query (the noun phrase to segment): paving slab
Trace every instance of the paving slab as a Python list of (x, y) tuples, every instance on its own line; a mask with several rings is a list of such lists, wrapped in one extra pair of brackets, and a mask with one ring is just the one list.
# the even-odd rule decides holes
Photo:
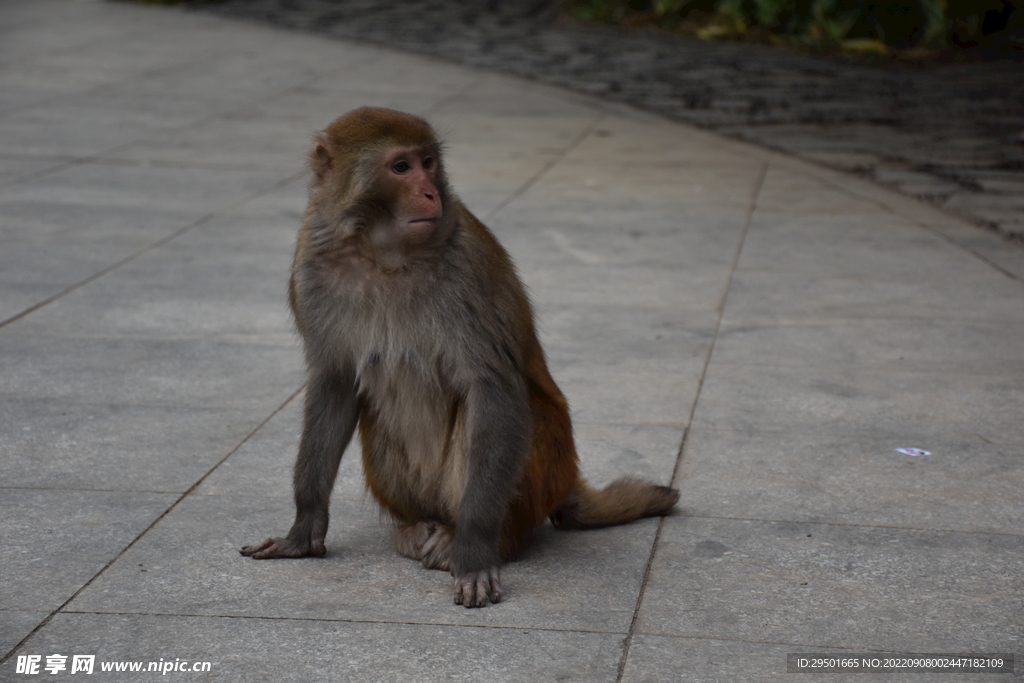
[[(588, 683), (615, 681), (620, 637), (612, 634), (456, 627), (440, 625), (387, 624), (285, 619), (196, 618), (167, 615), (108, 615), (62, 614), (39, 636), (34, 654), (67, 653), (92, 654), (96, 656), (92, 680), (108, 681), (125, 680), (126, 673), (102, 673), (101, 663), (140, 662), (144, 672), (150, 663), (183, 660), (190, 664), (210, 662), (216, 676), (235, 681), (299, 680), (389, 683), (399, 679), (431, 682), (497, 680), (526, 683), (542, 680)], [(175, 671), (165, 674), (184, 680), (208, 680), (212, 673)], [(13, 662), (7, 661), (0, 671), (13, 676)]]
[(123, 550), (177, 499), (177, 495), (165, 493), (6, 488), (0, 504), (4, 519), (4, 560), (0, 573), (3, 585), (5, 609), (52, 612), (69, 599)]
[[(1018, 503), (1022, 463), (1014, 439), (993, 433), (997, 443), (979, 434), (962, 433), (954, 437), (911, 431), (905, 434), (882, 434), (774, 433), (763, 430), (727, 431), (694, 427), (688, 438), (678, 482), (688, 493), (682, 504), (688, 515), (769, 520), (803, 520), (820, 523), (870, 525), (999, 533), (1018, 528), (1024, 523), (1024, 515)], [(900, 448), (917, 448), (929, 454), (916, 456), (896, 451)]]
[[(1023, 362), (1017, 341), (1024, 332), (1018, 324), (940, 319), (901, 318), (897, 321), (887, 318), (874, 317), (821, 320), (794, 315), (791, 320), (760, 324), (752, 319), (741, 323), (723, 323), (715, 344), (714, 363), (796, 368), (846, 365), (881, 370), (939, 373), (972, 373), (996, 376), (1020, 370)], [(950, 359), (956, 359), (955, 369), (950, 367)]]
[(42, 622), (49, 616), (50, 612), (43, 611), (21, 610), (2, 608), (0, 612), (0, 646), (7, 652), (11, 651)]
[(61, 400), (7, 396), (0, 400), (0, 450), (5, 471), (4, 485), (29, 489), (77, 489), (118, 491), (185, 492), (259, 426), (262, 419), (248, 410), (207, 408), (196, 406), (146, 406), (122, 402)]
[[(634, 637), (630, 650), (632, 655), (625, 667), (621, 680), (627, 683), (661, 683), (665, 681), (685, 680), (703, 683), (736, 680), (752, 680), (778, 683), (794, 681), (794, 674), (787, 673), (787, 657), (788, 653), (817, 655), (828, 658), (843, 653), (835, 649), (772, 643), (746, 642), (705, 638), (668, 637), (639, 634)], [(830, 683), (890, 683), (895, 680), (910, 683), (929, 683), (937, 679), (945, 683), (977, 683), (980, 674), (934, 673), (882, 673), (859, 672), (855, 673), (825, 673), (807, 676), (807, 680), (826, 680)], [(983, 680), (1001, 683), (1017, 680), (1012, 674), (985, 674)], [(678, 654), (684, 649), (689, 655), (685, 661)], [(884, 657), (886, 653), (874, 653), (871, 658)]]
[(709, 367), (694, 419), (694, 425), (734, 431), (770, 431), (779, 433), (867, 435), (880, 434), (917, 440), (955, 437), (967, 434), (1019, 440), (1024, 432), (1019, 420), (1022, 386), (1006, 377), (951, 373), (896, 372), (847, 367), (817, 369), (813, 372), (757, 366), (713, 365)]
[(1021, 539), (1019, 535), (951, 532), (755, 520), (678, 517), (665, 522), (636, 631), (648, 635), (673, 635), (754, 642), (788, 643), (819, 647), (897, 652), (1015, 651), (1024, 633), (1017, 596)]
[[(258, 562), (237, 552), (242, 545), (285, 533), (295, 515), (290, 498), (189, 496), (79, 595), (67, 609), (84, 612), (247, 616), (280, 619), (306, 619), (490, 626), (516, 628), (624, 633), (629, 629), (657, 520), (645, 520), (626, 526), (588, 532), (559, 532), (549, 528), (524, 556), (502, 570), (503, 601), (492, 610), (453, 609), (451, 576), (398, 555), (392, 544), (391, 527), (370, 499), (339, 498), (333, 502), (326, 557)], [(585, 566), (572, 560), (580, 556), (589, 558)]]
[[(196, 488), (195, 495), (230, 495), (292, 499), (291, 472), (300, 437), (304, 394), (299, 394), (274, 415)], [(575, 421), (575, 438), (584, 473), (596, 485), (603, 485), (627, 472), (656, 481), (668, 481), (672, 475), (682, 434), (682, 427), (651, 424), (639, 424)], [(333, 496), (354, 501), (365, 501), (366, 495), (358, 443), (355, 439), (344, 453)], [(291, 515), (283, 515), (281, 524), (288, 522)]]

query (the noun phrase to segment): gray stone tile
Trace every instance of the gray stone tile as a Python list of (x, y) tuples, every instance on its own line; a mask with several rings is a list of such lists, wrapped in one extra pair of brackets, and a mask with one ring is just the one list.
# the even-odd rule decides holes
[(679, 269), (664, 267), (630, 267), (582, 265), (568, 263), (559, 269), (537, 268), (528, 263), (519, 263), (520, 272), (534, 298), (540, 305), (613, 306), (672, 310), (701, 308), (713, 310), (719, 303), (728, 284), (728, 270), (722, 267), (708, 266)]
[(229, 174), (217, 169), (187, 168), (129, 163), (82, 163), (28, 183), (0, 188), (0, 203), (22, 209), (19, 214), (29, 219), (37, 215), (36, 206), (54, 204), (58, 207), (78, 208), (100, 207), (133, 210), (143, 209), (156, 215), (172, 214), (177, 217), (182, 227), (216, 210), (221, 209), (258, 192), (271, 189), (281, 178), (279, 173), (239, 170)]
[[(376, 106), (428, 115), (433, 122), (437, 117), (431, 113), (439, 98), (436, 89), (429, 87), (418, 90), (413, 87), (403, 89), (384, 83), (375, 86), (348, 76), (342, 85), (337, 77), (319, 78), (287, 90), (278, 97), (259, 102), (247, 108), (248, 115), (285, 123), (290, 128), (305, 128), (309, 133), (307, 145), (311, 142), (313, 132), (324, 129), (336, 118), (360, 106)], [(365, 61), (370, 58), (362, 55), (358, 60)]]
[(53, 98), (53, 94), (45, 88), (31, 84), (14, 84), (7, 82), (10, 80), (0, 66), (0, 84), (4, 84), (0, 91), (0, 115), (7, 115), (21, 109), (28, 107), (43, 105)]
[(656, 425), (624, 425), (575, 421), (574, 426), (576, 444), (580, 462), (581, 474), (587, 478), (593, 486), (601, 486), (622, 476), (638, 477), (666, 485), (670, 482), (677, 459), (682, 438), (682, 428)]
[(987, 231), (979, 229), (975, 226), (946, 217), (946, 220), (936, 222), (933, 228), (977, 257), (1020, 280), (1024, 280), (1024, 251), (1014, 242)]
[[(1013, 438), (994, 443), (980, 435), (964, 433), (959, 438), (921, 434), (858, 435), (783, 433), (773, 431), (729, 432), (695, 428), (688, 435), (677, 484), (683, 492), (680, 505), (689, 515), (938, 529), (1012, 534), (1024, 526), (1024, 511), (1018, 503), (1024, 483), (1024, 466)], [(908, 456), (894, 450), (909, 447), (927, 450), (930, 456)]]
[(85, 400), (74, 402), (19, 397), (0, 399), (0, 464), (4, 472), (4, 486), (31, 488), (165, 492), (184, 493), (259, 425), (261, 418), (251, 411), (179, 406), (150, 406)]
[[(582, 472), (595, 485), (603, 485), (621, 476), (639, 477), (667, 484), (672, 476), (682, 437), (682, 427), (641, 424), (634, 425), (585, 422), (576, 420), (574, 424), (575, 439)], [(292, 472), (302, 428), (302, 398), (300, 394), (275, 415), (209, 476), (195, 491), (196, 495), (235, 495), (292, 499)], [(334, 499), (367, 500), (361, 462), (361, 450), (357, 436), (344, 454), (333, 494)]]
[[(143, 247), (193, 222), (199, 217), (174, 210), (160, 211), (154, 208), (105, 205), (101, 203), (59, 202), (61, 191), (36, 192), (36, 197), (21, 197), (3, 196), (6, 189), (0, 189), (0, 216), (3, 220), (1, 231), (6, 244), (12, 248), (4, 254), (4, 276), (14, 280), (15, 274), (7, 275), (10, 269), (21, 267), (20, 277), (31, 276), (31, 269), (21, 264), (26, 261), (37, 266), (52, 280), (59, 272), (56, 268), (46, 266), (59, 259), (73, 269), (76, 265), (75, 257), (85, 251), (82, 261), (112, 264)], [(72, 277), (64, 276), (62, 281), (70, 281)]]
[(825, 435), (889, 436), (912, 440), (963, 439), (976, 434), (997, 442), (1019, 440), (1024, 432), (1019, 422), (1022, 386), (1008, 376), (953, 373), (942, 374), (872, 370), (850, 366), (817, 368), (813, 374), (801, 368), (720, 365), (710, 364), (694, 419), (695, 426), (750, 433), (767, 432)]
[(568, 306), (542, 305), (537, 316), (541, 340), (550, 362), (564, 367), (578, 362), (587, 364), (598, 363), (610, 367), (635, 363), (675, 365), (680, 363), (703, 362), (707, 357), (712, 342), (717, 315), (713, 311), (618, 307), (608, 306)]
[[(838, 656), (848, 656), (854, 651), (847, 649), (810, 647), (798, 644), (766, 643), (715, 639), (637, 635), (633, 638), (621, 682), (626, 683), (658, 683), (681, 680), (698, 683), (717, 683), (723, 681), (763, 681), (780, 683), (794, 680), (793, 674), (787, 674), (787, 654), (792, 653)], [(936, 674), (878, 673), (859, 672), (854, 674), (825, 674), (807, 677), (812, 680), (826, 680), (837, 683), (881, 683), (895, 680), (924, 683), (936, 680)], [(943, 673), (938, 677), (942, 682), (977, 683), (978, 674)], [(1012, 674), (999, 675), (985, 675), (984, 680), (999, 683), (1008, 683), (1015, 679)], [(874, 657), (884, 657), (885, 653), (877, 652)]]
[(890, 280), (925, 281), (993, 275), (991, 267), (980, 260), (966, 258), (963, 250), (942, 237), (898, 216), (879, 212), (861, 212), (839, 213), (831, 216), (803, 215), (791, 212), (758, 210), (753, 216), (739, 263), (740, 271), (798, 272), (821, 276), (865, 276)]
[(774, 367), (807, 368), (824, 366), (857, 368), (868, 370), (914, 371), (940, 373), (973, 373), (987, 375), (1016, 374), (1024, 371), (1024, 359), (1020, 352), (1020, 341), (1024, 336), (1024, 324), (1000, 324), (968, 321), (958, 322), (912, 319), (904, 320), (864, 318), (818, 322), (810, 320), (803, 324), (756, 325), (734, 319), (723, 325), (715, 342), (713, 363)]
[[(225, 237), (233, 248), (244, 246), (276, 250), (287, 244), (287, 251), (290, 255), (294, 250), (295, 238), (304, 216), (307, 203), (307, 178), (303, 176), (283, 183), (273, 188), (250, 197), (238, 204), (232, 206), (229, 213), (221, 213), (210, 219), (209, 226), (223, 226), (215, 228), (213, 234)], [(274, 225), (268, 229), (253, 229), (253, 224), (265, 226)], [(208, 234), (210, 229), (203, 226), (204, 230), (198, 230), (196, 234)]]
[(665, 524), (645, 592), (637, 626), (637, 633), (779, 643), (798, 643), (805, 646), (911, 652), (1011, 652), (1017, 650), (1024, 635), (1019, 602), (1012, 597), (1019, 591), (1019, 567), (1024, 555), (1024, 541), (1019, 535), (966, 533), (788, 522), (778, 523), (733, 519), (674, 517)]
[[(292, 474), (301, 434), (304, 394), (300, 393), (278, 412), (235, 452), (202, 482), (195, 492), (196, 495), (230, 495), (285, 499), (290, 503), (292, 499)], [(357, 435), (344, 453), (334, 489), (333, 498), (360, 501), (366, 500), (359, 442)]]
[(961, 193), (954, 196), (945, 204), (945, 208), (970, 211), (981, 208), (1006, 210), (1007, 214), (1013, 211), (1019, 211), (1024, 208), (1024, 196), (1020, 193), (1010, 193), (1002, 195), (987, 193)]
[[(166, 674), (186, 681), (215, 676), (236, 682), (289, 680), (299, 675), (305, 681), (389, 683), (393, 681), (531, 683), (546, 681), (595, 683), (615, 681), (621, 649), (621, 634), (589, 633), (493, 628), (338, 621), (311, 621), (141, 615), (60, 614), (18, 653), (47, 654), (91, 653), (97, 657), (91, 681), (125, 680), (125, 673), (101, 673), (101, 662), (124, 661), (155, 662), (180, 660), (212, 663), (208, 673), (174, 672)], [(0, 675), (14, 679), (15, 657), (0, 667)]]
[(556, 210), (550, 211), (517, 201), (501, 211), (491, 223), (491, 227), (516, 260), (526, 260), (539, 266), (557, 270), (570, 263), (603, 267), (666, 267), (683, 270), (719, 267), (725, 273), (732, 267), (743, 227), (743, 217), (739, 211), (712, 212), (707, 207), (687, 206), (670, 211), (642, 208), (608, 210), (593, 214), (584, 205), (568, 203)]
[(0, 188), (0, 231), (6, 246), (0, 254), (0, 284), (4, 285), (3, 309), (4, 319), (97, 273), (214, 211), (270, 185), (270, 176), (240, 172), (229, 180), (207, 169), (144, 169), (122, 166), (88, 165), (75, 167), (31, 182)]
[(0, 370), (4, 378), (0, 390), (0, 400), (41, 399), (171, 408), (178, 407), (217, 409), (252, 409), (270, 412), (301, 386), (303, 379), (300, 356), (291, 344), (223, 342), (202, 338), (156, 339), (101, 337), (57, 338), (15, 333), (11, 331), (0, 337)]
[(76, 119), (70, 114), (66, 116), (54, 115), (43, 120), (36, 111), (28, 112), (16, 111), (0, 118), (0, 153), (15, 154), (92, 156), (154, 133), (151, 126), (124, 119), (109, 121), (88, 118)]
[(552, 366), (552, 375), (568, 401), (574, 421), (620, 424), (656, 424), (668, 426), (686, 426), (699, 388), (703, 365), (700, 361), (672, 364), (639, 361), (635, 363), (623, 363), (615, 367), (606, 367), (598, 363), (577, 363), (566, 367)]
[[(655, 636), (639, 634), (633, 638), (621, 681), (625, 683), (658, 683), (681, 680), (697, 683), (717, 683), (721, 681), (775, 681), (792, 680), (792, 675), (786, 675), (786, 654), (795, 649), (792, 645), (699, 638)], [(830, 675), (828, 680), (842, 680)], [(864, 680), (861, 674), (856, 680)]]
[(71, 611), (226, 616), (365, 621), (370, 613), (375, 621), (621, 632), (628, 630), (658, 520), (646, 519), (627, 526), (581, 532), (559, 532), (543, 526), (536, 542), (522, 558), (503, 567), (503, 602), (479, 611), (452, 605), (452, 578), (446, 573), (424, 569), (417, 563), (396, 554), (388, 525), (372, 500), (334, 499), (325, 558), (258, 561), (239, 555), (240, 546), (287, 532), (295, 515), (291, 500), (285, 498), (208, 496), (189, 496), (69, 605)]
[(0, 157), (0, 185), (19, 181), (40, 173), (60, 166), (66, 163), (70, 159), (57, 157), (45, 158), (20, 157), (6, 158)]
[(11, 610), (54, 610), (66, 601), (175, 501), (178, 496), (173, 494), (96, 491), (77, 491), (4, 488), (0, 503), (5, 560), (0, 563), (0, 580), (4, 608)]
[[(339, 46), (339, 59), (332, 63), (315, 64), (301, 58), (292, 60), (281, 52), (303, 41), (281, 40), (282, 35), (271, 31), (265, 33), (266, 40), (258, 50), (233, 46), (210, 46), (194, 35), (195, 29), (180, 30), (181, 40), (196, 44), (204, 67), (197, 71), (195, 56), (187, 62), (148, 72), (141, 78), (119, 83), (117, 87), (104, 89), (113, 91), (112, 101), (124, 101), (129, 112), (136, 108), (143, 116), (155, 113), (180, 111), (190, 116), (185, 122), (206, 117), (232, 118), (245, 115), (265, 103), (288, 97), (290, 92), (308, 81), (344, 68), (349, 64), (365, 59), (356, 54), (345, 56), (345, 50)], [(181, 131), (187, 136), (191, 131), (191, 125)]]
[[(465, 69), (465, 77), (472, 75), (479, 79), (472, 88), (464, 89), (457, 101), (449, 101), (439, 111), (439, 115), (453, 121), (464, 121), (464, 117), (483, 117), (496, 123), (505, 118), (516, 118), (524, 128), (547, 127), (567, 119), (578, 119), (595, 120), (599, 115), (592, 100), (549, 85), (512, 78), (476, 69)], [(485, 139), (490, 140), (491, 136), (487, 134)]]
[(557, 207), (568, 202), (576, 202), (597, 209), (597, 214), (602, 210), (645, 207), (661, 209), (680, 205), (695, 205), (723, 207), (735, 210), (745, 210), (750, 206), (760, 169), (756, 162), (722, 167), (703, 165), (693, 161), (657, 163), (646, 162), (630, 166), (608, 162), (600, 163), (591, 162), (584, 165), (574, 163), (574, 155), (570, 154), (564, 163), (556, 165), (544, 175), (543, 182), (531, 187), (523, 197), (532, 204)]
[(0, 609), (0, 651), (8, 653), (50, 614), (46, 612), (8, 609)]
[[(675, 170), (688, 164), (694, 168), (718, 169), (730, 167), (753, 182), (767, 153), (763, 150), (741, 145), (723, 138), (638, 112), (616, 112), (616, 115), (602, 120), (593, 133), (574, 153), (584, 163), (622, 164), (651, 168), (669, 165)], [(686, 135), (679, 135), (685, 129)]]
[(0, 322), (6, 321), (53, 296), (65, 291), (67, 285), (25, 284), (10, 284), (4, 283), (0, 290)]
[(58, 205), (43, 197), (30, 202), (10, 201), (0, 197), (0, 231), (6, 247), (0, 256), (0, 280), (5, 286), (30, 285), (74, 285), (192, 222), (191, 217), (141, 208)]
[(884, 209), (865, 204), (864, 200), (842, 187), (827, 183), (824, 179), (807, 174), (794, 174), (772, 162), (766, 175), (756, 203), (757, 211), (786, 212), (807, 217), (816, 216), (832, 216), (840, 214), (873, 214), (884, 215)]
[[(113, 25), (103, 29), (74, 25), (78, 29), (90, 32), (74, 39), (78, 45), (67, 43), (46, 46), (55, 39), (49, 33), (62, 33), (54, 30), (54, 25), (41, 22), (37, 30), (24, 26), (4, 34), (5, 49), (9, 41), (13, 44), (8, 54), (19, 54), (21, 59), (7, 61), (0, 69), (0, 83), (20, 94), (21, 104), (32, 104), (34, 99), (42, 104), (55, 98), (74, 98), (98, 89), (114, 87), (139, 76), (155, 66), (153, 62), (167, 64), (167, 46), (152, 40), (148, 41), (148, 50), (140, 48), (139, 42), (117, 35), (121, 29)], [(109, 50), (110, 40), (118, 40), (119, 46), (125, 52), (114, 55)], [(134, 59), (125, 59), (131, 52)], [(179, 53), (179, 59), (189, 59)], [(12, 4), (6, 3), (5, 10)]]
[(770, 271), (737, 271), (731, 284), (724, 317), (727, 322), (820, 320), (839, 318), (889, 318), (978, 321), (995, 323), (1024, 320), (1024, 300), (1019, 283), (992, 269), (990, 273), (973, 276), (936, 272), (927, 278), (881, 275), (867, 272), (834, 274)]
[(828, 166), (851, 172), (862, 172), (869, 171), (879, 164), (881, 160), (879, 156), (875, 154), (860, 152), (815, 150), (800, 153), (800, 157), (824, 164)]
[(219, 217), (125, 264), (113, 272), (69, 294), (19, 324), (18, 330), (24, 334), (75, 336), (123, 336), (165, 339), (198, 338), (244, 343), (274, 343), (292, 347), (297, 343), (287, 305), (287, 287), (294, 240), (292, 226), (277, 218), (230, 215)]
[[(379, 92), (383, 94), (407, 92), (426, 92), (434, 94), (438, 103), (446, 101), (459, 93), (470, 91), (469, 85), (475, 85), (486, 78), (494, 78), (477, 70), (441, 61), (383, 49), (367, 45), (361, 46), (324, 40), (320, 46), (307, 45), (307, 49), (315, 50), (314, 59), (323, 53), (323, 45), (345, 50), (345, 54), (355, 53), (366, 58), (351, 66), (338, 68), (333, 74), (317, 79), (316, 85), (328, 91), (336, 91), (354, 87), (358, 90)], [(295, 42), (308, 43), (304, 37)]]
[(51, 126), (74, 130), (87, 131), (91, 129), (82, 127), (82, 122), (91, 121), (102, 122), (112, 130), (119, 130), (127, 136), (126, 141), (162, 130), (189, 125), (213, 112), (212, 105), (195, 98), (184, 98), (170, 93), (153, 91), (142, 97), (129, 86), (120, 83), (113, 86), (96, 88), (88, 92), (60, 97), (58, 107), (35, 107), (23, 114), (12, 114), (13, 120), (23, 120), (29, 116), (39, 127), (46, 128)]
[[(141, 247), (133, 248), (130, 243), (109, 245), (105, 243), (82, 244), (82, 240), (74, 238), (65, 241), (53, 240), (53, 249), (48, 249), (47, 240), (34, 237), (20, 237), (4, 242), (4, 249), (0, 256), (0, 320), (6, 320), (71, 288), (134, 253)], [(84, 240), (90, 240), (90, 236), (83, 235)]]
[(249, 114), (230, 117), (215, 117), (191, 126), (187, 136), (176, 130), (147, 136), (116, 152), (111, 158), (139, 161), (145, 160), (188, 165), (219, 165), (286, 174), (297, 173), (304, 168), (313, 129), (285, 121), (275, 121)]

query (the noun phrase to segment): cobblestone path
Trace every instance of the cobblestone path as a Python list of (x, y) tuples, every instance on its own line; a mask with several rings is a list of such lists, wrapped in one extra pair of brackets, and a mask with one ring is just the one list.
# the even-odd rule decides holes
[(567, 24), (554, 16), (553, 3), (535, 0), (409, 0), (399, 3), (382, 0), (225, 0), (197, 5), (200, 9), (348, 39), (357, 39), (527, 77), (634, 104), (686, 122), (785, 151), (810, 160), (861, 175), (946, 208), (1020, 242), (1024, 242), (1024, 60), (923, 66), (872, 66), (853, 64), (756, 45), (707, 42), (659, 33)]

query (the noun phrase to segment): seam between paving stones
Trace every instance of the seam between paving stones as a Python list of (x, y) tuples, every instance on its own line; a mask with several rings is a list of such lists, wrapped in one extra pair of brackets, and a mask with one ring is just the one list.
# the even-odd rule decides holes
[(191, 494), (217, 469), (246, 443), (275, 416), (280, 412), (305, 389), (305, 383), (293, 393), (242, 439), (187, 490), (183, 493), (131, 541), (124, 547), (99, 570), (81, 586), (64, 602), (54, 610), (20, 641), (10, 649), (7, 654), (0, 658), (0, 665), (6, 662), (11, 656), (28, 642), (39, 630), (43, 628), (59, 613), (114, 564), (186, 498)]
[(122, 611), (73, 610), (63, 610), (62, 614), (129, 616), (179, 617), (189, 618), (225, 619), (280, 621), (337, 623), (424, 626), (449, 627), (453, 628), (562, 633), (576, 633), (606, 635), (623, 635), (624, 631), (612, 630), (571, 628), (558, 628), (535, 626), (492, 624), (461, 624), (446, 622), (385, 620), (299, 616), (241, 615), (208, 614), (198, 613), (152, 612)]
[[(735, 252), (727, 281), (719, 304), (717, 308), (718, 313), (716, 325), (688, 417), (678, 451), (670, 482), (675, 482), (682, 462), (687, 441), (718, 336), (720, 332), (728, 295), (742, 252), (770, 164), (766, 161), (762, 166), (754, 184), (743, 227)], [(627, 636), (623, 641), (623, 649), (618, 666), (616, 683), (621, 683), (624, 674), (644, 597), (665, 523), (666, 517), (660, 517), (645, 568), (644, 573)]]

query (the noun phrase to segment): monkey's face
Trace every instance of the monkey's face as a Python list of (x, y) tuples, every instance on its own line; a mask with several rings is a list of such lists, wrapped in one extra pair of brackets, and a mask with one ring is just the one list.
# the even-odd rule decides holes
[(392, 217), (396, 222), (396, 227), (403, 237), (416, 241), (429, 237), (439, 223), (443, 210), (437, 179), (439, 162), (434, 151), (428, 148), (406, 148), (394, 150), (385, 156), (382, 165), (383, 185), (390, 189)]
[(375, 184), (378, 201), (372, 202), (381, 210), (369, 231), (369, 238), (378, 257), (383, 261), (381, 265), (394, 266), (421, 248), (430, 246), (443, 240), (443, 183), (441, 167), (437, 152), (433, 147), (401, 147), (392, 149), (381, 157)]

